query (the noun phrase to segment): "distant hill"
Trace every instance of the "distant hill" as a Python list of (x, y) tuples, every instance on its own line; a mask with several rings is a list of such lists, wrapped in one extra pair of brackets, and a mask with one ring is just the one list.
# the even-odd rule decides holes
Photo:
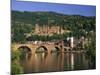
[(92, 19), (94, 20), (95, 19), (94, 15), (93, 17), (87, 17), (79, 15), (67, 15), (54, 12), (31, 12), (23, 11), (25, 12), (17, 11), (12, 11), (12, 18), (11, 16), (12, 21), (24, 22), (25, 23), (33, 24), (33, 25), (37, 23), (41, 25), (49, 25), (47, 24), (52, 25), (52, 24), (55, 25), (65, 25), (76, 22), (78, 21), (78, 22), (87, 20)]

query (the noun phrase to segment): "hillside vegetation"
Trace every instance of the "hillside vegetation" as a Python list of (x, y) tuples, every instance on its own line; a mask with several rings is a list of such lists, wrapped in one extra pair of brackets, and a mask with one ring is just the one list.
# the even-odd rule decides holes
[[(88, 33), (92, 31), (93, 32), (95, 32), (95, 26), (96, 28), (95, 20), (95, 16), (89, 17), (78, 15), (68, 15), (52, 12), (29, 12), (23, 11), (25, 12), (17, 11), (12, 11), (12, 17), (11, 15), (12, 23), (11, 22), (12, 31), (11, 31), (13, 38), (12, 36), (12, 41), (17, 42), (25, 41), (27, 40), (25, 35), (23, 34), (27, 33), (31, 33), (35, 26), (35, 24), (39, 24), (41, 26), (45, 25), (52, 26), (56, 25), (61, 27), (62, 28), (66, 30), (67, 29), (71, 31), (71, 33), (69, 34), (65, 33), (64, 35), (63, 33), (63, 38), (66, 38), (68, 36), (76, 36), (74, 37), (78, 38), (82, 36), (86, 36), (85, 37), (89, 34)], [(34, 40), (40, 40), (38, 39), (42, 40), (39, 38), (36, 38), (39, 36), (37, 36), (33, 35), (35, 36), (34, 38), (36, 37)], [(61, 39), (61, 38), (62, 37), (58, 38)], [(58, 34), (57, 37), (59, 36)], [(31, 37), (33, 38), (33, 36)], [(50, 38), (52, 38), (51, 36)], [(55, 39), (54, 37), (53, 39)]]

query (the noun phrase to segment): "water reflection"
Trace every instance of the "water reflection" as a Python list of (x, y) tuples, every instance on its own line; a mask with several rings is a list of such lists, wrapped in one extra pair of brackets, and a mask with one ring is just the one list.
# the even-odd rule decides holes
[[(43, 52), (41, 53), (36, 53), (30, 56), (27, 56), (27, 60), (22, 62), (22, 65), (24, 69), (24, 72), (27, 73), (42, 72), (57, 71), (65, 71), (74, 70), (89, 69), (90, 67), (89, 68), (89, 63), (87, 59), (86, 60), (86, 56), (85, 53), (57, 53), (59, 52), (47, 53)], [(28, 60), (29, 59), (31, 60)]]
[(32, 54), (28, 53), (22, 53), (20, 56), (20, 60), (23, 61), (32, 59), (31, 58)]
[(74, 70), (74, 56), (72, 52), (71, 57), (71, 69)]
[(44, 52), (42, 53), (36, 53), (35, 56), (35, 68), (34, 72), (38, 72), (42, 71), (43, 67), (44, 63), (45, 65), (45, 60), (47, 55), (48, 54)]
[(35, 59), (41, 61), (45, 59), (47, 55), (47, 53), (43, 53), (45, 52), (41, 53), (35, 53)]

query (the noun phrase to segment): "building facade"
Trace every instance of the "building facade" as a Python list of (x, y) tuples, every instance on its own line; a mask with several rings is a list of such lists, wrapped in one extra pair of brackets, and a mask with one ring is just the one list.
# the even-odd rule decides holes
[(50, 26), (46, 25), (40, 26), (37, 24), (35, 26), (34, 34), (38, 35), (36, 34), (41, 35), (47, 35), (52, 36), (54, 34), (62, 34), (67, 31), (65, 30), (64, 30), (59, 26)]

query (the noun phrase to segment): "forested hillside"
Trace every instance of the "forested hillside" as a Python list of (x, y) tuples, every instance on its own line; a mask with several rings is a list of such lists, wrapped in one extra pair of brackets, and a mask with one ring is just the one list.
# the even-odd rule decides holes
[[(28, 12), (24, 11), (26, 12), (17, 11), (13, 11), (10, 13), (12, 13), (11, 17), (12, 23), (11, 28), (12, 26), (12, 32), (11, 30), (12, 36), (13, 34), (12, 40), (16, 42), (24, 40), (26, 40), (24, 33), (30, 33), (34, 28), (35, 24), (37, 24), (37, 23), (41, 26), (45, 25), (52, 26), (57, 25), (61, 27), (66, 30), (67, 29), (71, 31), (71, 33), (67, 35), (70, 36), (76, 36), (74, 37), (86, 36), (87, 34), (88, 33), (92, 31), (95, 32), (95, 26), (96, 28), (95, 20), (95, 16), (89, 17), (78, 15), (67, 15), (54, 12)], [(64, 34), (65, 36), (66, 38), (66, 34)], [(19, 37), (21, 38), (18, 38)]]

